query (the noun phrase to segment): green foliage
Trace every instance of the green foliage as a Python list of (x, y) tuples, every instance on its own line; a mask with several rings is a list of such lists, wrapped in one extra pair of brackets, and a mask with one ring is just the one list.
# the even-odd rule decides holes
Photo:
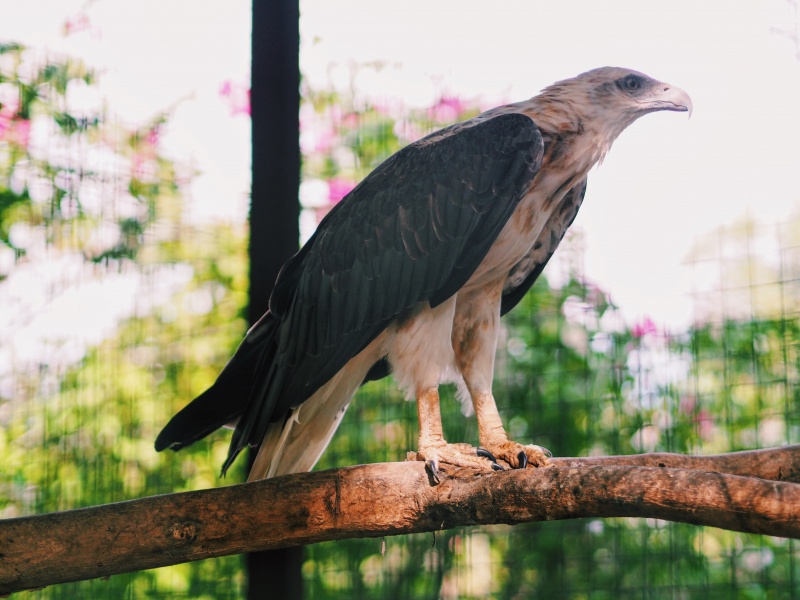
[[(242, 313), (247, 287), (245, 229), (221, 226), (202, 231), (184, 230), (180, 246), (181, 264), (191, 268), (194, 276), (186, 287), (150, 313), (125, 321), (113, 337), (102, 342), (64, 376), (55, 392), (41, 395), (40, 373), (18, 374), (18, 391), (28, 390), (28, 394), (4, 400), (11, 405), (10, 415), (0, 432), (0, 453), (5, 467), (0, 478), (0, 512), (4, 517), (42, 513), (120, 501), (148, 495), (219, 486), (219, 466), (227, 453), (228, 436), (221, 431), (180, 453), (156, 454), (152, 446), (156, 435), (168, 418), (211, 383), (236, 346), (246, 326)], [(222, 559), (115, 577), (106, 582), (87, 582), (51, 587), (35, 595), (44, 598), (104, 596), (135, 598), (168, 593), (170, 597), (239, 598), (244, 584), (239, 556)], [(148, 256), (157, 257), (162, 249), (146, 248)], [(175, 248), (165, 248), (169, 256), (176, 256)], [(240, 471), (229, 475), (240, 480)]]

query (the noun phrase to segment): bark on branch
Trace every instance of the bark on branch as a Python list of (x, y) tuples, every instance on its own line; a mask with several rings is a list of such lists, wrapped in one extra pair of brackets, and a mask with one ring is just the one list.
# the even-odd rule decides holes
[(464, 525), (525, 522), (590, 517), (648, 517), (800, 539), (800, 445), (782, 448), (705, 457), (659, 454), (619, 457), (554, 459), (555, 468), (518, 470), (487, 474), (464, 470), (447, 473), (439, 485), (433, 485), (422, 462), (378, 464), (291, 475), (252, 483), (185, 493), (171, 494), (76, 510), (0, 521), (0, 594), (231, 554), (355, 537), (370, 537), (441, 530)]

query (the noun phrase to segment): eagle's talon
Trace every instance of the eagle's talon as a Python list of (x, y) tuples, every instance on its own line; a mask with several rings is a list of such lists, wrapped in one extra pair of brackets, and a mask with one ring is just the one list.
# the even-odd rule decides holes
[(437, 458), (432, 458), (425, 461), (426, 467), (430, 473), (433, 480), (435, 484), (440, 484), (439, 471), (439, 466)]
[(511, 441), (506, 440), (491, 445), (491, 450), (486, 450), (511, 467), (516, 469), (535, 468), (547, 467), (551, 464), (549, 460), (552, 456), (549, 451), (536, 445), (524, 445)]
[(496, 464), (497, 460), (493, 454), (489, 451), (481, 447), (477, 447), (476, 452), (477, 456), (489, 459)]
[(428, 469), (433, 473), (439, 474), (442, 468), (448, 473), (448, 469), (443, 465), (451, 465), (459, 469), (478, 469), (485, 472), (491, 472), (501, 470), (505, 470), (503, 465), (499, 465), (493, 454), (484, 448), (476, 448), (466, 443), (443, 443), (421, 444), (417, 457), (425, 462)]

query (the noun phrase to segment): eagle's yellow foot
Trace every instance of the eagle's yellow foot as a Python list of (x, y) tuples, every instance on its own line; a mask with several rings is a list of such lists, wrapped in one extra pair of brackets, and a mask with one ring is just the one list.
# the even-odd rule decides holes
[(482, 448), (477, 448), (465, 443), (452, 444), (441, 442), (420, 447), (415, 459), (424, 461), (434, 481), (439, 484), (440, 464), (449, 464), (457, 467), (474, 468), (486, 471), (499, 471), (505, 469), (495, 461), (493, 455)]
[(535, 445), (524, 445), (511, 441), (505, 440), (495, 443), (485, 444), (485, 446), (496, 458), (504, 461), (513, 468), (524, 468), (529, 467), (536, 468), (549, 466), (549, 459), (553, 454), (545, 448)]

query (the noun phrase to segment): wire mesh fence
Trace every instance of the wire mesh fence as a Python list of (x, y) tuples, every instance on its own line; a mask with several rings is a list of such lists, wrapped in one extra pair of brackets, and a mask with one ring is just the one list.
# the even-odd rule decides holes
[[(189, 219), (187, 184), (192, 170), (164, 153), (160, 138), (169, 116), (160, 114), (145, 123), (129, 124), (103, 112), (80, 113), (68, 104), (68, 89), (93, 85), (95, 74), (81, 62), (63, 56), (39, 54), (14, 43), (0, 46), (0, 110), (8, 120), (0, 135), (0, 318), (2, 329), (0, 380), (0, 516), (7, 518), (112, 502), (148, 495), (217, 485), (218, 465), (227, 449), (222, 435), (181, 456), (157, 456), (152, 449), (154, 436), (180, 403), (210, 383), (235, 347), (245, 325), (242, 313), (246, 287), (246, 224), (197, 224)], [(238, 557), (92, 582), (58, 586), (33, 594), (42, 597), (240, 597), (243, 581)]]
[[(9, 126), (0, 131), (0, 313), (4, 333), (0, 349), (0, 516), (8, 518), (221, 484), (216, 474), (227, 450), (227, 433), (219, 432), (179, 454), (155, 455), (151, 442), (169, 416), (212, 382), (244, 331), (246, 227), (242, 224), (199, 225), (185, 219), (187, 171), (160, 152), (158, 132), (169, 125), (168, 115), (134, 126), (120, 124), (105, 115), (73, 115), (61, 100), (69, 81), (92, 82), (88, 69), (63, 59), (28, 64), (37, 77), (20, 77), (18, 68), (26, 59), (21, 48), (6, 46), (3, 82), (11, 100), (2, 100)], [(703, 238), (685, 267), (694, 277), (695, 324), (686, 331), (668, 331), (648, 319), (628, 324), (613, 303), (613, 293), (589, 282), (582, 269), (583, 241), (579, 231), (570, 235), (542, 279), (506, 319), (498, 356), (495, 395), (511, 437), (544, 445), (560, 456), (666, 451), (711, 453), (797, 442), (800, 435), (799, 338), (800, 220), (770, 226), (747, 220)], [(324, 543), (307, 548), (303, 571), (307, 598), (797, 598), (800, 594), (799, 553), (794, 541), (734, 533), (646, 519), (593, 519), (569, 522), (466, 528), (427, 534)], [(448, 96), (426, 110), (409, 111), (391, 102), (381, 105), (324, 91), (305, 89), (301, 138), (305, 158), (301, 199), (306, 236), (323, 214), (384, 157), (432, 128), (475, 114), (478, 108)], [(363, 387), (317, 468), (402, 459), (416, 446), (416, 411), (388, 379)], [(33, 598), (242, 598), (245, 584), (240, 558), (228, 557), (96, 581), (56, 586), (29, 594)], [(445, 436), (452, 441), (477, 442), (477, 427), (450, 389), (442, 398)]]

